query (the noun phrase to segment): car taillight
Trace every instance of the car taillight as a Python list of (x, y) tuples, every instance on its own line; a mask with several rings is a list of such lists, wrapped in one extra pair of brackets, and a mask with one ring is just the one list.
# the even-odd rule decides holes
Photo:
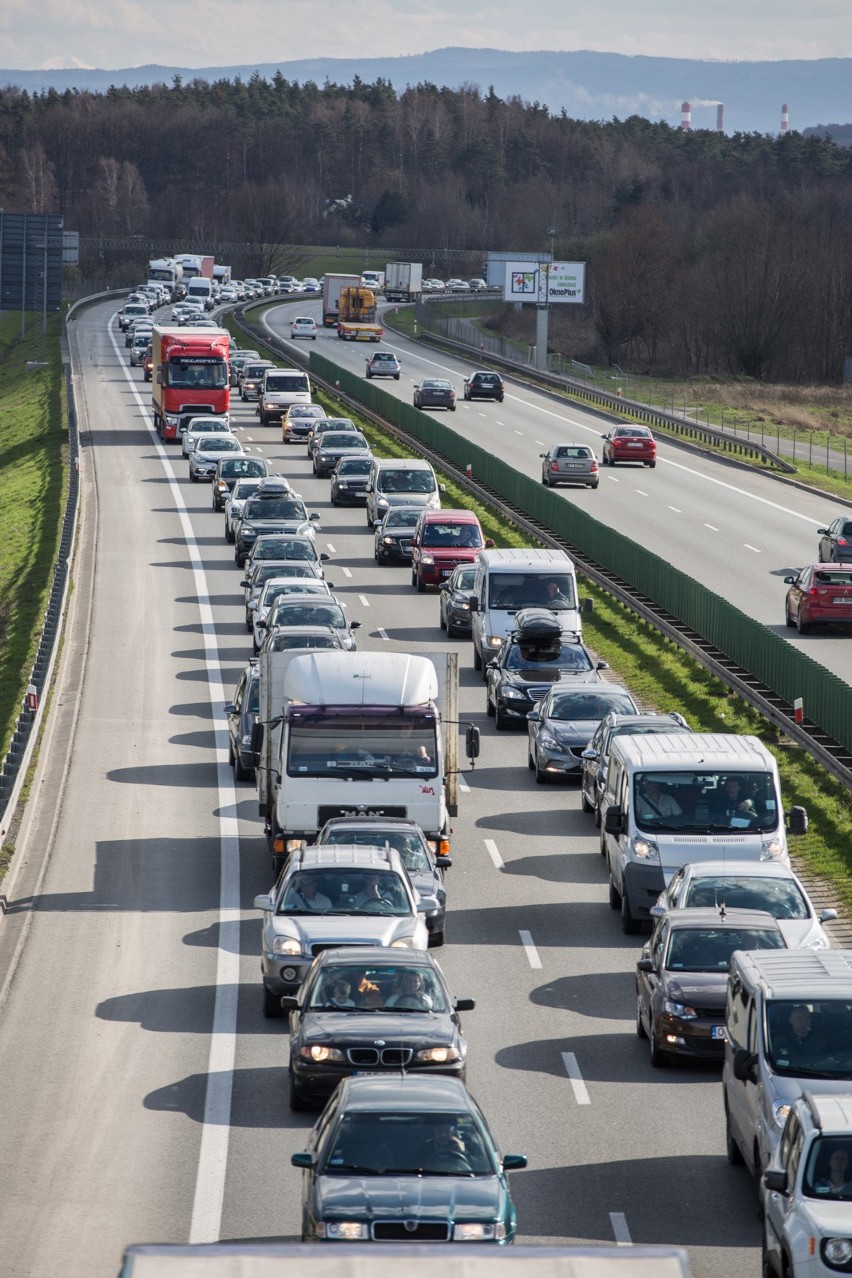
[(597, 472), (599, 468), (597, 461), (593, 461), (591, 467), (591, 473)]
[(810, 598), (818, 598), (818, 592), (817, 588), (812, 586), (809, 591)]
[(837, 538), (837, 545), (841, 546), (845, 546), (850, 545), (848, 541), (845, 537), (839, 536)]
[(558, 462), (554, 461), (552, 462), (551, 463), (551, 467), (550, 467), (552, 471), (558, 471)]

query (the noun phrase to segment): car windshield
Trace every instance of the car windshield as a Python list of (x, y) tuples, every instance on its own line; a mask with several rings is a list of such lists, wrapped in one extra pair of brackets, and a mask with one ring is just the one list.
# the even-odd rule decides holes
[(634, 710), (630, 697), (626, 694), (607, 692), (605, 688), (574, 693), (570, 692), (552, 694), (547, 711), (547, 717), (554, 720), (599, 720), (612, 710), (620, 714), (631, 714)]
[(241, 446), (238, 440), (231, 436), (218, 436), (214, 435), (209, 438), (200, 441), (196, 452), (212, 453), (235, 452), (242, 452)]
[(357, 964), (327, 965), (314, 982), (305, 1004), (312, 1010), (334, 1011), (342, 1008), (355, 1008), (373, 1011), (426, 1012), (445, 1013), (448, 1009), (444, 992), (432, 969), (427, 966), (402, 966), (389, 963), (380, 967)]
[(732, 954), (737, 950), (777, 949), (784, 948), (784, 939), (778, 931), (753, 927), (716, 927), (711, 925), (705, 928), (692, 927), (673, 929), (670, 935), (664, 966), (668, 971), (717, 972), (727, 972)]
[(438, 523), (429, 523), (424, 526), (421, 542), (425, 546), (432, 546), (446, 550), (477, 549), (482, 549), (482, 536), (476, 524)]
[(286, 392), (295, 393), (309, 393), (310, 389), (307, 376), (303, 374), (271, 374), (266, 375), (264, 386), (266, 391), (276, 393)]
[(788, 1076), (847, 1080), (852, 1079), (852, 1001), (839, 999), (802, 1002), (771, 998), (766, 1005), (766, 1035), (767, 1055), (774, 1070)]
[(723, 903), (729, 908), (764, 910), (778, 919), (804, 920), (809, 917), (808, 905), (802, 892), (795, 880), (761, 876), (725, 875), (696, 875), (691, 879), (681, 904), (686, 907), (717, 907)]
[(390, 510), (385, 519), (385, 528), (401, 527), (410, 528), (416, 526), (419, 518), (420, 512), (419, 508), (414, 510), (408, 510), (404, 508), (398, 508)]
[(321, 442), (321, 450), (326, 451), (331, 451), (335, 449), (368, 449), (367, 440), (355, 433), (341, 433), (323, 432)]
[(271, 538), (257, 541), (252, 553), (254, 560), (263, 559), (275, 559), (285, 561), (289, 559), (316, 562), (318, 557), (318, 553), (313, 543), (307, 540), (279, 538)]
[(659, 771), (636, 773), (633, 784), (633, 798), (637, 819), (644, 829), (665, 831), (686, 830), (710, 834), (738, 830), (766, 833), (777, 829), (779, 809), (773, 776), (769, 773), (754, 772), (678, 771)]
[(301, 499), (282, 497), (278, 498), (254, 497), (247, 501), (243, 511), (243, 518), (247, 521), (262, 519), (280, 520), (295, 519), (307, 522), (308, 516), (304, 503)]
[(240, 480), (236, 483), (232, 492), (232, 501), (243, 501), (258, 491), (259, 483), (259, 479), (255, 480)]
[(380, 1111), (344, 1113), (323, 1151), (319, 1170), (328, 1175), (406, 1175), (456, 1177), (494, 1176), (497, 1170), (493, 1157), (472, 1116), (464, 1113), (394, 1113), (386, 1108)]
[(430, 494), (436, 491), (436, 483), (432, 472), (418, 470), (394, 470), (379, 474), (376, 487), (378, 491), (389, 493), (413, 493)]
[[(233, 479), (248, 476), (263, 477), (265, 473), (265, 463), (259, 459), (248, 459), (240, 458), (226, 461), (221, 464), (219, 473), (221, 479)], [(257, 490), (256, 484), (252, 492)]]
[(305, 708), (291, 711), (287, 743), (287, 775), (314, 776), (388, 777), (395, 775), (421, 778), (434, 777), (437, 773), (437, 732), (434, 717), (425, 714), (401, 718), (397, 712), (360, 717)]
[(348, 628), (346, 618), (340, 604), (315, 600), (302, 602), (292, 600), (276, 604), (270, 615), (269, 622), (270, 627), (279, 627), (309, 625), (328, 625), (340, 630)]
[(512, 671), (559, 671), (572, 672), (593, 670), (593, 665), (583, 645), (557, 642), (537, 644), (513, 643), (510, 647), (506, 657), (505, 668)]
[(474, 584), (476, 572), (476, 568), (472, 567), (459, 571), (454, 577), (454, 588), (463, 592), (468, 592), (472, 590)]
[(491, 573), (489, 580), (489, 609), (514, 611), (529, 606), (543, 606), (554, 611), (574, 610), (577, 606), (573, 575), (568, 573), (552, 572), (545, 575), (538, 573), (517, 572)]
[(298, 649), (332, 649), (339, 650), (340, 646), (335, 633), (331, 633), (315, 635), (293, 634), (285, 630), (273, 634), (265, 645), (268, 651), (277, 652)]
[(407, 871), (417, 873), (430, 873), (432, 868), (429, 857), (418, 835), (403, 831), (375, 829), (363, 830), (343, 826), (331, 830), (319, 840), (320, 845), (388, 846), (397, 850)]
[(368, 459), (345, 459), (339, 464), (338, 475), (365, 475), (369, 473), (371, 466), (371, 461)]
[(852, 1138), (840, 1136), (824, 1136), (815, 1139), (810, 1149), (802, 1184), (803, 1192), (807, 1197), (852, 1202)]
[(363, 870), (357, 867), (323, 869), (304, 869), (290, 878), (277, 909), (279, 915), (333, 914), (340, 915), (352, 915), (375, 914), (396, 917), (410, 916), (413, 907), (397, 873), (379, 870)]

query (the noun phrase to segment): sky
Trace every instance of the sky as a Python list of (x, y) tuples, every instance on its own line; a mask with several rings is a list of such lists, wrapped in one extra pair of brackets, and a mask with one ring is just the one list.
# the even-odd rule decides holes
[(151, 64), (190, 67), (247, 65), (314, 58), (400, 56), (453, 46), (520, 51), (542, 50), (559, 51), (587, 50), (700, 59), (743, 60), (809, 59), (852, 56), (852, 5), (849, 0), (608, 0), (603, 4), (566, 4), (564, 0), (404, 0), (371, 0), (368, 7), (344, 5), (340, 0), (140, 0), (2, 0), (0, 7), (0, 67), (11, 70), (74, 67), (116, 69)]

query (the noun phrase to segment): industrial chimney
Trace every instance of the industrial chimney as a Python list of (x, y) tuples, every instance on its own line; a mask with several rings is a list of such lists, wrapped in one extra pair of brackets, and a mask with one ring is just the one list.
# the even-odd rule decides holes
[(781, 114), (781, 120), (780, 131), (782, 135), (786, 134), (789, 130), (789, 108), (786, 103), (782, 105)]
[(718, 102), (717, 106), (716, 119), (716, 131), (719, 133), (724, 133), (724, 104)]
[(680, 129), (684, 131), (689, 131), (692, 129), (691, 110), (691, 104), (685, 100), (681, 107), (681, 116)]

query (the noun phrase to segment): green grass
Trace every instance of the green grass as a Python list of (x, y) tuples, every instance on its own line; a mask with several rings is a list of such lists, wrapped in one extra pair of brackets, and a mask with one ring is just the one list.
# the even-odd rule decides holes
[[(35, 654), (50, 587), (67, 493), (67, 421), (59, 345), (60, 318), (50, 317), (46, 345), (47, 368), (26, 372), (26, 361), (33, 356), (31, 336), (20, 342), (21, 315), (9, 313), (0, 317), (0, 418), (4, 442), (0, 455), (0, 607), (0, 755), (7, 750)], [(40, 321), (40, 317), (28, 317), (28, 327)]]
[(294, 246), (276, 267), (278, 274), (290, 273), (302, 278), (308, 276), (319, 277), (327, 273), (360, 274), (364, 269), (384, 270), (387, 262), (395, 260), (395, 250), (382, 248), (368, 248), (352, 246)]

